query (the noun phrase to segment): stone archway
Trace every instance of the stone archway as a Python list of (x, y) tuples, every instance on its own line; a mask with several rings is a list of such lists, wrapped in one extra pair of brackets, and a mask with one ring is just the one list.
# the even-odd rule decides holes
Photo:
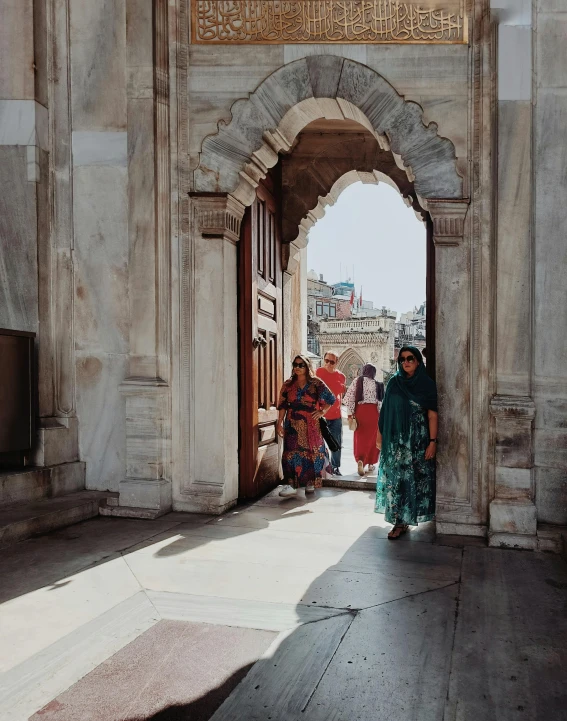
[[(437, 372), (442, 422), (439, 435), (438, 527), (447, 533), (486, 533), (490, 431), (486, 388), (490, 372), (490, 352), (484, 337), (490, 327), (490, 295), (491, 185), (471, 184), (473, 176), (461, 177), (453, 143), (438, 135), (436, 123), (424, 124), (421, 106), (405, 100), (384, 78), (367, 66), (336, 56), (314, 56), (287, 64), (265, 79), (249, 97), (233, 104), (231, 122), (219, 124), (218, 132), (204, 140), (199, 165), (194, 171), (191, 198), (192, 245), (187, 255), (194, 271), (189, 314), (181, 321), (187, 330), (186, 348), (195, 373), (208, 379), (212, 372), (208, 358), (235, 358), (238, 346), (235, 297), (240, 293), (235, 283), (240, 225), (246, 206), (253, 202), (256, 186), (282, 154), (292, 152), (296, 137), (308, 124), (318, 119), (355, 121), (372, 134), (413, 184), (420, 207), (429, 213), (435, 251), (436, 343), (439, 353)], [(232, 430), (237, 424), (236, 403), (238, 381), (235, 367), (229, 363), (216, 367), (214, 381), (218, 412), (199, 383), (192, 388), (191, 403), (212, 408), (206, 424), (192, 422), (191, 441), (209, 461), (204, 465), (198, 460), (184, 477), (182, 492), (189, 501), (176, 507), (194, 510), (226, 508), (235, 498), (238, 484), (237, 439)], [(303, 244), (300, 237), (288, 245), (284, 265), (288, 279), (294, 277), (294, 254)], [(489, 145), (476, 144), (473, 155), (484, 168), (489, 166)], [(222, 455), (210, 445), (214, 434), (223, 436)], [(199, 333), (212, 336), (205, 352), (197, 341)], [(476, 191), (472, 213), (464, 189), (471, 187)], [(484, 131), (483, 126), (474, 120), (474, 138)], [(483, 86), (474, 97), (488, 97)], [(213, 313), (216, 324), (212, 335), (209, 330)]]
[(250, 97), (236, 102), (232, 108), (232, 118), (229, 124), (219, 123), (219, 133), (204, 139), (198, 168), (194, 172), (194, 192), (228, 193), (245, 205), (252, 203), (256, 184), (277, 161), (279, 152), (289, 152), (298, 133), (309, 123), (319, 118), (354, 120), (373, 133), (382, 147), (391, 151), (396, 161), (414, 183), (423, 208), (427, 199), (443, 199), (458, 200), (463, 198), (463, 180), (457, 170), (455, 149), (451, 140), (438, 136), (436, 123), (423, 124), (423, 110), (418, 104), (406, 100), (378, 73), (367, 66), (341, 57), (324, 55), (305, 58), (285, 65), (264, 80)]
[(356, 376), (357, 377), (358, 373), (354, 374), (354, 369), (359, 369), (364, 365), (364, 361), (360, 355), (356, 350), (349, 348), (342, 353), (339, 357), (338, 364), (338, 368), (346, 377), (348, 386)]

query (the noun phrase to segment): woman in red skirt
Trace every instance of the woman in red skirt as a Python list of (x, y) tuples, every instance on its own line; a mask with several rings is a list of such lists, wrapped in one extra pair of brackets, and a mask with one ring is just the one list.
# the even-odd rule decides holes
[(344, 397), (344, 403), (347, 407), (350, 422), (355, 417), (357, 426), (354, 432), (354, 457), (357, 462), (359, 476), (365, 476), (365, 466), (369, 472), (374, 471), (379, 455), (376, 445), (380, 404), (384, 396), (384, 384), (375, 380), (376, 368), (373, 364), (365, 364), (362, 369), (361, 374), (350, 386)]

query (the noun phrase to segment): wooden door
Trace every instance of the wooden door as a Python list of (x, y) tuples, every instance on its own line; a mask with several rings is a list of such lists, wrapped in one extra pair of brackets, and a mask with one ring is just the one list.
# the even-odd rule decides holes
[(258, 187), (256, 199), (245, 215), (240, 246), (239, 294), (240, 298), (239, 319), (240, 329), (240, 473), (239, 496), (243, 498), (253, 498), (272, 489), (279, 483), (279, 446), (276, 431), (277, 412), (276, 407), (282, 380), (282, 284), (280, 218), (273, 183), (269, 177)]

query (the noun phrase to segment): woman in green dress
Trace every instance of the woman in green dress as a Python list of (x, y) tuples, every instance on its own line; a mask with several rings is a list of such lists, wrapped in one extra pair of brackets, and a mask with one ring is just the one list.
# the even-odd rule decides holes
[(427, 374), (420, 351), (412, 346), (403, 346), (398, 354), (398, 370), (388, 383), (380, 414), (377, 446), (380, 450), (375, 512), (385, 513), (386, 520), (394, 525), (387, 537), (394, 540), (407, 531), (408, 526), (434, 519), (435, 505), (435, 462), (438, 420), (437, 409), (437, 392), (435, 383)]

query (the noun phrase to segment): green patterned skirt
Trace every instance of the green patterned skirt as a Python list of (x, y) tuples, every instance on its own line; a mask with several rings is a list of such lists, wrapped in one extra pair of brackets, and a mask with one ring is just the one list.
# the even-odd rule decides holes
[(433, 521), (435, 512), (435, 475), (436, 469), (435, 460), (425, 460), (425, 451), (429, 443), (429, 431), (427, 413), (420, 405), (410, 401), (412, 410), (409, 437), (405, 438), (400, 437), (398, 443), (380, 453), (377, 483), (375, 511), (384, 514), (387, 522), (405, 524), (416, 526), (419, 522)]

